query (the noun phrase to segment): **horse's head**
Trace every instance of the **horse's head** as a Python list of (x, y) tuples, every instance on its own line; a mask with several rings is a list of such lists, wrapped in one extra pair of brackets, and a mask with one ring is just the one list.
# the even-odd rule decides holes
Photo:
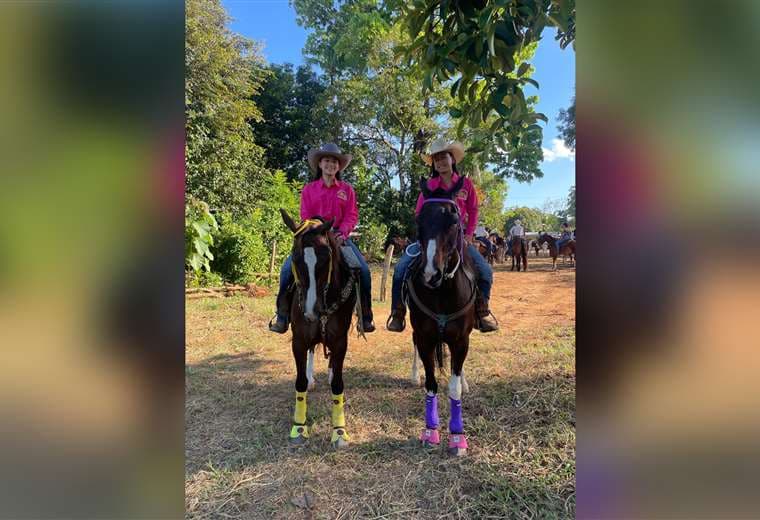
[(304, 315), (308, 321), (316, 321), (318, 312), (323, 303), (318, 296), (330, 282), (331, 278), (337, 275), (334, 263), (337, 257), (337, 246), (331, 232), (333, 220), (325, 222), (320, 218), (309, 219), (297, 225), (283, 208), (280, 212), (285, 223), (294, 234), (294, 239), (292, 251), (292, 263), (296, 281), (305, 297), (303, 304)]
[(418, 234), (421, 251), (421, 260), (424, 267), (422, 274), (425, 285), (431, 288), (436, 288), (440, 286), (445, 276), (453, 273), (447, 273), (447, 268), (456, 255), (456, 262), (461, 262), (461, 252), (458, 248), (461, 244), (461, 220), (458, 208), (454, 198), (462, 187), (465, 177), (461, 177), (451, 190), (447, 191), (440, 188), (431, 192), (427, 186), (427, 182), (424, 178), (421, 183), (422, 194), (425, 201), (421, 211), (417, 218)]

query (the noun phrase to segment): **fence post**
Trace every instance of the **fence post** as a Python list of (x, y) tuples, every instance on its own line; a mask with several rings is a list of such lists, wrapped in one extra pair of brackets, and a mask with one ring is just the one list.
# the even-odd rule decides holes
[(386, 286), (388, 273), (393, 255), (394, 245), (390, 244), (387, 249), (384, 261), (383, 271), (381, 283), (380, 296), (380, 301), (383, 302), (386, 300)]
[(275, 264), (276, 253), (277, 245), (277, 241), (275, 240), (272, 245), (272, 253), (270, 263), (269, 273), (269, 277), (267, 278), (271, 279), (273, 276)]

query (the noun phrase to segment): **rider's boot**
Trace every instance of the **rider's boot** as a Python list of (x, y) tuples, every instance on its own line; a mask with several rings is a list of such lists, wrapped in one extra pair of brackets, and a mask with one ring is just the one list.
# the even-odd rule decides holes
[(289, 321), (290, 311), (292, 303), (293, 292), (293, 288), (289, 288), (277, 295), (277, 314), (269, 324), (269, 330), (281, 334), (287, 332)]
[(485, 333), (495, 331), (499, 329), (498, 323), (489, 308), (489, 304), (488, 300), (482, 297), (480, 291), (478, 291), (475, 303), (476, 317), (477, 319), (476, 324), (479, 331)]
[(405, 328), (405, 321), (406, 307), (403, 303), (393, 308), (387, 322), (386, 326), (387, 330), (394, 332), (402, 332)]
[(362, 292), (361, 296), (362, 317), (362, 325), (364, 333), (375, 331), (375, 325), (373, 319), (373, 315), (371, 305), (371, 294), (366, 292)]

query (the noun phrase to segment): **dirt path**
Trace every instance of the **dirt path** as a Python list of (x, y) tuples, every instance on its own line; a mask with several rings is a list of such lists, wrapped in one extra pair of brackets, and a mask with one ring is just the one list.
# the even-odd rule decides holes
[[(442, 452), (424, 452), (415, 443), (423, 422), (423, 390), (410, 385), (411, 333), (392, 334), (383, 329), (390, 303), (374, 302), (378, 330), (366, 342), (351, 335), (346, 365), (347, 426), (352, 440), (350, 449), (336, 453), (329, 448), (330, 404), (325, 362), (319, 355), (315, 369), (318, 385), (309, 395), (310, 446), (294, 454), (285, 445), (292, 409), (295, 371), (290, 350), (290, 334), (274, 335), (265, 330), (273, 308), (273, 298), (238, 297), (187, 301), (187, 375), (186, 489), (188, 518), (377, 518), (428, 518), (447, 515), (452, 518), (496, 517), (574, 517), (575, 440), (574, 369), (575, 326), (575, 270), (567, 267), (552, 273), (550, 259), (530, 257), (528, 272), (510, 272), (497, 265), (491, 307), (503, 326), (499, 332), (485, 335), (473, 332), (470, 355), (465, 364), (471, 391), (463, 397), (465, 427), (472, 449), (464, 459), (450, 459)], [(444, 395), (439, 410), (443, 425), (449, 418)], [(379, 293), (379, 269), (373, 269), (373, 293)], [(438, 384), (447, 384), (444, 374)]]

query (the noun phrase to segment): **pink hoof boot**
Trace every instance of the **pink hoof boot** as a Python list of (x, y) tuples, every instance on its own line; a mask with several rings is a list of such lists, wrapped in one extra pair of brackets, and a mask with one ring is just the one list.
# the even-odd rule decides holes
[(440, 445), (440, 437), (439, 433), (437, 429), (425, 429), (421, 435), (420, 440), (423, 446), (432, 446), (434, 447)]
[(448, 445), (448, 451), (450, 455), (458, 456), (465, 455), (467, 451), (468, 446), (466, 438), (464, 434), (450, 434)]

